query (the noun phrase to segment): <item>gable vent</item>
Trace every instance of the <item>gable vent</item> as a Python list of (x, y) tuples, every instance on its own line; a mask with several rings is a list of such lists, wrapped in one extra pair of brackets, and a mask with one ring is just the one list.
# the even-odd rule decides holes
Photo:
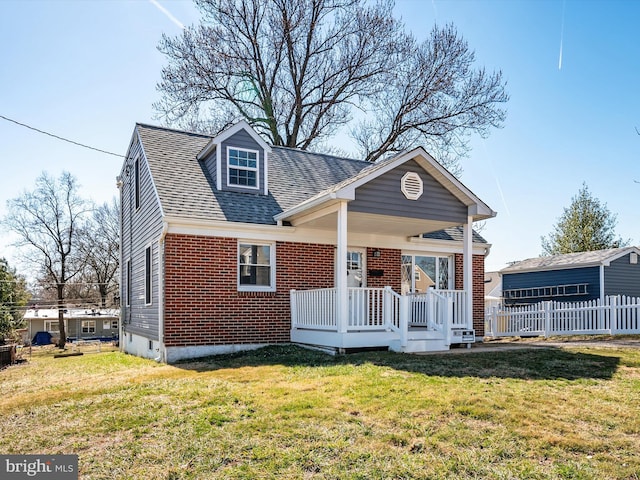
[(630, 264), (637, 264), (638, 262), (638, 254), (636, 253), (631, 253), (630, 256)]
[(422, 196), (423, 192), (423, 184), (422, 180), (418, 174), (414, 172), (408, 172), (401, 178), (401, 190), (405, 197), (410, 200), (417, 200)]

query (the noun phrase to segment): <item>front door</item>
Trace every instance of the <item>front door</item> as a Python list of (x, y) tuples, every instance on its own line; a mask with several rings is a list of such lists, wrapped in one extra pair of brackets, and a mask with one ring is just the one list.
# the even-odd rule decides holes
[(365, 263), (366, 257), (366, 249), (349, 249), (347, 253), (347, 286), (350, 290), (348, 295), (349, 301), (349, 325), (350, 327), (367, 325), (368, 321), (369, 311), (368, 305), (369, 305), (367, 292), (364, 290), (351, 290), (351, 288), (359, 288), (366, 287), (366, 267)]
[(366, 287), (366, 272), (364, 263), (365, 259), (365, 249), (349, 249), (347, 253), (347, 287)]

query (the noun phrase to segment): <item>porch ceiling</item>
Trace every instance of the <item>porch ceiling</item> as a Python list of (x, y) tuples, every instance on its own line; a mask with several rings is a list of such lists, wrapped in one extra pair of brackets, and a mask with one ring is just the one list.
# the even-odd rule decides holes
[[(439, 230), (459, 225), (458, 223), (430, 220), (372, 214), (368, 213), (348, 212), (347, 227), (348, 232), (353, 233), (364, 233), (388, 236), (399, 236), (408, 237)], [(324, 215), (297, 221), (293, 221), (291, 225), (322, 230), (336, 230), (337, 226), (337, 212), (332, 212)]]

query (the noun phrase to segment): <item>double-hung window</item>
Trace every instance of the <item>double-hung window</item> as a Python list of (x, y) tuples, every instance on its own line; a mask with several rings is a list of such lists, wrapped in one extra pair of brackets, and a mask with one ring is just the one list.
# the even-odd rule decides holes
[(86, 320), (81, 322), (81, 325), (82, 333), (95, 333), (96, 331), (96, 322), (93, 320)]
[(259, 187), (258, 168), (258, 152), (256, 151), (228, 147), (227, 152), (227, 182), (229, 186), (232, 186), (257, 189)]
[(238, 245), (238, 289), (241, 291), (275, 291), (275, 243), (267, 243), (244, 241), (240, 241)]

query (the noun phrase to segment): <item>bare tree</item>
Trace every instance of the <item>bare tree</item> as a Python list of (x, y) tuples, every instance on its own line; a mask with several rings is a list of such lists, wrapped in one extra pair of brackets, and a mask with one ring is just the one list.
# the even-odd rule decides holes
[(101, 308), (107, 307), (107, 297), (118, 290), (117, 278), (116, 274), (119, 266), (119, 206), (115, 198), (109, 203), (104, 203), (93, 210), (92, 215), (85, 225), (80, 236), (79, 249), (86, 266), (82, 283), (98, 293)]
[(66, 341), (66, 333), (64, 324), (63, 311), (65, 307), (65, 288), (68, 282), (83, 270), (84, 264), (77, 251), (80, 229), (84, 218), (92, 205), (78, 195), (78, 186), (74, 177), (69, 172), (63, 172), (57, 180), (44, 172), (37, 178), (35, 189), (7, 202), (9, 212), (2, 223), (19, 236), (14, 246), (22, 248), (21, 258), (32, 265), (46, 277), (56, 288), (60, 337), (58, 347), (64, 348)]
[(340, 128), (351, 123), (357, 110), (363, 122), (351, 128), (364, 157), (372, 161), (422, 140), (444, 155), (466, 153), (466, 139), (470, 132), (487, 133), (490, 127), (501, 126), (506, 112), (499, 106), (508, 100), (501, 74), (473, 69), (474, 55), (452, 26), (434, 28), (428, 40), (419, 44), (393, 16), (392, 1), (370, 2), (359, 0), (195, 0), (204, 15), (200, 24), (186, 29), (180, 37), (164, 37), (159, 48), (169, 59), (158, 88), (164, 97), (154, 106), (164, 118), (183, 127), (216, 132), (235, 121), (245, 119), (272, 144), (308, 149), (326, 140)]

